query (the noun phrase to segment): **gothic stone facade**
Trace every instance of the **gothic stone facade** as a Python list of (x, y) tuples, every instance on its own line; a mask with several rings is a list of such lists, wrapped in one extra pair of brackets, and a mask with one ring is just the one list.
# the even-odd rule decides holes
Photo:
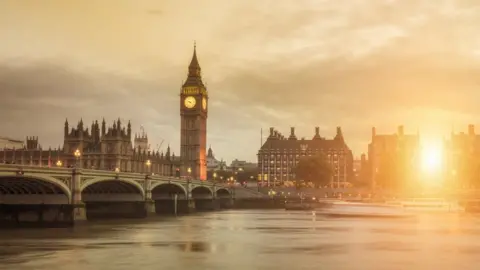
[[(169, 176), (177, 175), (181, 164), (180, 159), (170, 152), (169, 146), (165, 154), (148, 150), (146, 146), (148, 143), (148, 137), (144, 134), (139, 136), (135, 135), (134, 144), (132, 144), (132, 134), (130, 121), (124, 128), (120, 120), (114, 121), (113, 125), (107, 128), (105, 120), (99, 125), (98, 121), (93, 122), (90, 129), (85, 127), (81, 119), (75, 128), (69, 129), (69, 125), (68, 121), (65, 122), (64, 131), (64, 142), (63, 147), (45, 150), (38, 143), (38, 137), (28, 137), (24, 148), (20, 149), (8, 149), (4, 148), (0, 153), (0, 158), (4, 163), (28, 165), (72, 167), (76, 166), (90, 169), (113, 170), (117, 168), (121, 171), (130, 172), (146, 173), (146, 172)], [(74, 152), (78, 149), (82, 155), (77, 159), (74, 155)], [(147, 160), (151, 162), (147, 167)]]
[(194, 46), (194, 52), (188, 70), (188, 76), (181, 89), (180, 98), (181, 132), (181, 143), (180, 148), (183, 166), (182, 175), (188, 175), (196, 179), (206, 180), (207, 176), (207, 160), (206, 153), (207, 135), (208, 97), (208, 92), (202, 80), (201, 73), (201, 69), (196, 54), (196, 49)]

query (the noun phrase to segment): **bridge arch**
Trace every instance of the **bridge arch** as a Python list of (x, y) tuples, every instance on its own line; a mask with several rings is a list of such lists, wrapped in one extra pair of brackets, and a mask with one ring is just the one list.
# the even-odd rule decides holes
[(220, 188), (216, 190), (216, 197), (219, 198), (227, 198), (228, 196), (228, 199), (231, 195), (229, 190), (225, 188)]
[(82, 184), (80, 189), (82, 194), (82, 201), (101, 201), (105, 200), (110, 201), (115, 200), (115, 198), (108, 198), (101, 194), (130, 194), (135, 196), (126, 198), (124, 195), (122, 200), (135, 201), (139, 201), (145, 199), (145, 192), (141, 184), (133, 180), (109, 177), (99, 177), (87, 180)]
[(19, 175), (12, 173), (0, 173), (0, 196), (5, 196), (28, 195), (63, 195), (67, 198), (62, 199), (62, 203), (69, 203), (72, 197), (71, 191), (68, 185), (60, 180), (47, 175)]
[(170, 199), (176, 194), (178, 195), (178, 199), (182, 199), (186, 198), (187, 192), (184, 186), (180, 184), (173, 182), (161, 182), (159, 183), (153, 183), (151, 187), (151, 191), (152, 197), (153, 200), (164, 199)]
[(213, 192), (209, 187), (205, 186), (196, 186), (191, 190), (192, 198), (195, 199), (202, 199), (213, 198)]

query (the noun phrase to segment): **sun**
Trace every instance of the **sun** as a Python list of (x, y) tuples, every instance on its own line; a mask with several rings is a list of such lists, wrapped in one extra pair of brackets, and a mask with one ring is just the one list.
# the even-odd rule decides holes
[(441, 142), (433, 141), (428, 141), (422, 146), (420, 163), (421, 169), (424, 173), (433, 174), (440, 173), (442, 169), (443, 157), (443, 145)]

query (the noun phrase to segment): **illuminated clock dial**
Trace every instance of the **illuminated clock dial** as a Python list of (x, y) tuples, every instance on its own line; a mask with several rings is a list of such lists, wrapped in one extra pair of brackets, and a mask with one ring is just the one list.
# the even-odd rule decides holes
[(205, 97), (202, 99), (202, 106), (205, 111), (207, 108), (207, 101)]
[(192, 96), (189, 96), (185, 98), (184, 103), (185, 107), (186, 107), (190, 109), (194, 107), (195, 107), (196, 103), (196, 99)]

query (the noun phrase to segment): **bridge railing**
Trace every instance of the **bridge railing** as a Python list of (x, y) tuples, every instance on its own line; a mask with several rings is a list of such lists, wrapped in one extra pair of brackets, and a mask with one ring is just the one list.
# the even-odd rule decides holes
[[(227, 184), (218, 183), (210, 181), (204, 181), (196, 179), (188, 179), (171, 176), (168, 176), (156, 174), (135, 172), (119, 172), (108, 170), (88, 169), (78, 168), (77, 170), (81, 171), (83, 175), (90, 175), (96, 177), (121, 177), (133, 179), (143, 179), (147, 177), (153, 180), (168, 181), (182, 183), (190, 182), (191, 184), (198, 185), (216, 185), (220, 187), (227, 187)], [(70, 174), (77, 168), (70, 168), (54, 166), (26, 165), (16, 164), (0, 164), (0, 171), (13, 172), (39, 173), (43, 172), (47, 172), (57, 174)]]
[(34, 165), (30, 165), (10, 164), (0, 164), (0, 170), (5, 171), (32, 171), (47, 170), (55, 172), (63, 172), (67, 173), (72, 171), (72, 168), (58, 167), (54, 167)]

